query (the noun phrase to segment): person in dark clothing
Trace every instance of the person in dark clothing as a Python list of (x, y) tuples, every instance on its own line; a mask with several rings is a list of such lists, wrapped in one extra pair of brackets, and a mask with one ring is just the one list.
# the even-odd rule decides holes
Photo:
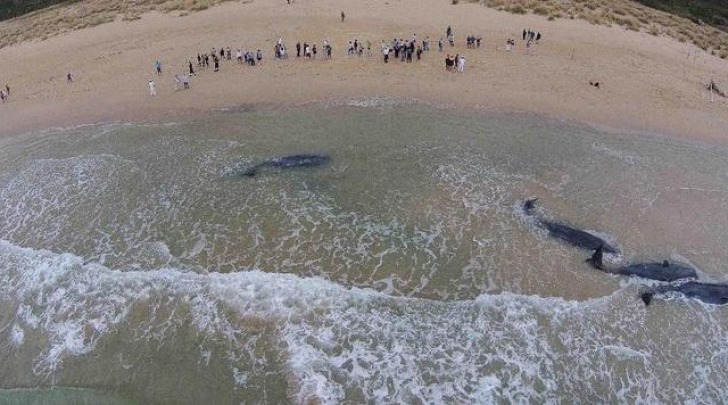
[(299, 56), (300, 58), (301, 46), (300, 42), (297, 42), (296, 45), (296, 55), (297, 59)]
[(189, 63), (189, 74), (191, 75), (195, 75), (195, 74), (191, 60)]
[(526, 29), (524, 29), (522, 35), (522, 39), (524, 40), (526, 39), (526, 35), (527, 33)]
[(344, 22), (345, 18), (345, 14), (343, 10), (341, 12), (341, 22)]
[(219, 60), (217, 56), (215, 56), (213, 57), (214, 61), (214, 72), (218, 72), (219, 70)]

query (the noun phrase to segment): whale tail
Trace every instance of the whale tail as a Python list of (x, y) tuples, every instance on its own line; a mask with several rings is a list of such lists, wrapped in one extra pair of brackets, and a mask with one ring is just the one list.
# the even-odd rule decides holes
[(604, 249), (603, 245), (600, 245), (593, 254), (587, 261), (590, 264), (595, 268), (599, 270), (605, 270), (603, 262)]
[(532, 198), (524, 201), (523, 206), (525, 213), (530, 215), (535, 207), (536, 202), (539, 198)]
[(644, 306), (649, 306), (651, 302), (654, 295), (654, 292), (648, 291), (640, 294), (640, 297), (643, 302), (646, 305)]

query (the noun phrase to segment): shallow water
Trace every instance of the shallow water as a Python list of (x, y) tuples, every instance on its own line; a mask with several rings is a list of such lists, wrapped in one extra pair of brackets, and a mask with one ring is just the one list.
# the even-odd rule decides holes
[[(590, 254), (549, 239), (519, 208), (520, 199), (539, 196), (539, 214), (600, 234), (623, 250), (616, 262), (670, 259), (693, 263), (707, 280), (725, 281), (728, 180), (726, 147), (602, 133), (585, 126), (526, 115), (460, 111), (395, 100), (363, 100), (295, 108), (213, 112), (203, 119), (167, 125), (111, 124), (45, 131), (0, 141), (0, 217), (0, 388), (79, 387), (81, 395), (109, 394), (111, 399), (172, 403), (304, 402), (315, 397), (327, 402), (429, 403), (683, 401), (726, 402), (728, 330), (726, 310), (678, 298), (657, 301), (646, 309), (636, 295), (644, 283), (595, 272), (582, 262)], [(253, 178), (235, 176), (241, 169), (271, 157), (296, 153), (329, 153), (330, 165), (296, 170), (268, 170)]]

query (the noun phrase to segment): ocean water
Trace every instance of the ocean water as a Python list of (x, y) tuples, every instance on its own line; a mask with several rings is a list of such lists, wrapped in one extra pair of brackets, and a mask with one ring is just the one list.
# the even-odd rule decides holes
[[(657, 300), (647, 309), (637, 297), (649, 283), (596, 272), (583, 263), (589, 253), (552, 240), (521, 211), (519, 201), (538, 196), (540, 214), (598, 234), (619, 247), (623, 254), (608, 259), (616, 263), (668, 259), (695, 264), (704, 280), (727, 281), (728, 237), (728, 148), (654, 137), (602, 133), (588, 126), (530, 115), (456, 110), (409, 100), (341, 100), (289, 108), (252, 108), (214, 112), (179, 123), (94, 125), (42, 131), (0, 141), (0, 403), (39, 403), (461, 403), (686, 402), (725, 403), (728, 399), (728, 310), (677, 297)], [(247, 167), (271, 157), (300, 153), (327, 153), (332, 162), (322, 167), (264, 171), (252, 178), (237, 175)]]

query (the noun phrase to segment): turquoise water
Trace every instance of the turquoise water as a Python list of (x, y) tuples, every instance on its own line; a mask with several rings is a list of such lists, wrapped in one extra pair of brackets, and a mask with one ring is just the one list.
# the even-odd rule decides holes
[[(420, 403), (445, 402), (681, 401), (692, 398), (725, 402), (726, 311), (676, 298), (645, 308), (636, 296), (643, 283), (595, 272), (582, 263), (589, 254), (551, 240), (522, 214), (518, 201), (539, 196), (540, 214), (598, 233), (624, 251), (614, 262), (672, 259), (695, 264), (705, 280), (725, 280), (728, 179), (726, 147), (603, 133), (582, 125), (521, 114), (501, 114), (454, 110), (398, 100), (361, 100), (293, 108), (220, 111), (187, 122), (158, 125), (115, 124), (46, 131), (3, 140), (0, 151), (0, 216), (0, 300), (1, 388), (86, 387), (143, 403), (258, 402), (371, 402)], [(274, 156), (297, 153), (328, 153), (331, 164), (309, 169), (265, 172), (251, 179), (234, 176), (240, 169)]]

